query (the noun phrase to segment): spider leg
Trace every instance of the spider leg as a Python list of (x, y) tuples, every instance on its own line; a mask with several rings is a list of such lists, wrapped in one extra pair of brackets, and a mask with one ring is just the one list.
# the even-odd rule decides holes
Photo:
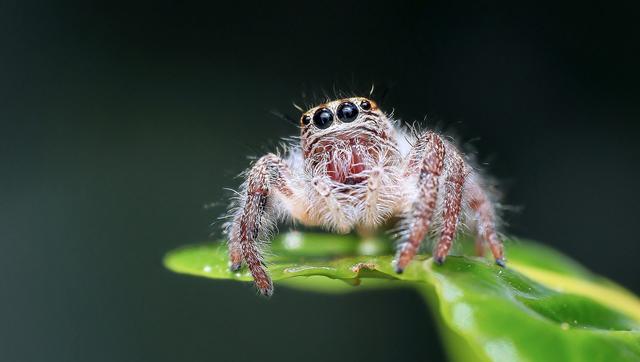
[(321, 197), (322, 203), (325, 207), (317, 205), (310, 204), (309, 214), (314, 214), (314, 218), (318, 219), (320, 217), (318, 213), (328, 215), (330, 223), (337, 232), (342, 233), (347, 233), (351, 229), (351, 225), (347, 216), (341, 206), (334, 192), (334, 188), (321, 177), (314, 177), (311, 182), (317, 194)]
[[(474, 215), (471, 219), (465, 219), (471, 233), (471, 234), (475, 235), (474, 241), (475, 251), (475, 255), (481, 257), (485, 255), (485, 246), (484, 239), (478, 234), (477, 227), (477, 223)], [(466, 187), (463, 191), (463, 201), (466, 196)], [(465, 185), (470, 182), (468, 179), (465, 183)]]
[(495, 212), (491, 203), (486, 193), (476, 180), (470, 180), (467, 186), (470, 200), (469, 204), (475, 215), (477, 227), (478, 238), (482, 240), (488, 244), (497, 264), (503, 267), (505, 266), (505, 261), (502, 242), (496, 231)]
[[(430, 226), (436, 205), (438, 190), (438, 179), (442, 172), (444, 166), (445, 146), (440, 136), (432, 132), (426, 132), (419, 140), (414, 147), (415, 154), (422, 158), (414, 162), (409, 162), (409, 168), (415, 163), (418, 173), (417, 194), (410, 204), (409, 209), (404, 221), (408, 227), (407, 235), (401, 243), (396, 257), (395, 267), (396, 273), (402, 273), (406, 267), (416, 254)], [(407, 170), (404, 174), (410, 174), (413, 170)]]
[(448, 174), (446, 179), (443, 212), (442, 216), (443, 224), (441, 235), (439, 241), (434, 250), (434, 259), (437, 264), (442, 264), (447, 256), (455, 235), (461, 210), (463, 190), (464, 183), (466, 178), (464, 161), (459, 154), (453, 153), (451, 157), (451, 165), (448, 170)]
[(484, 256), (485, 254), (485, 246), (483, 238), (479, 235), (476, 235), (475, 240), (475, 251), (477, 256)]
[(273, 206), (271, 202), (275, 197), (285, 202), (292, 199), (294, 195), (294, 187), (290, 170), (284, 161), (274, 154), (268, 154), (259, 159), (250, 170), (247, 177), (246, 188), (240, 207), (237, 211), (230, 226), (229, 235), (229, 244), (230, 270), (236, 270), (240, 268), (242, 260), (246, 262), (258, 289), (264, 296), (270, 296), (273, 292), (273, 287), (271, 279), (268, 275), (260, 249), (259, 244), (267, 238), (273, 223)]
[(376, 166), (370, 173), (368, 177), (364, 208), (364, 214), (363, 218), (366, 225), (376, 225), (380, 218), (378, 207), (380, 192), (382, 173), (384, 172), (382, 168)]
[(229, 268), (232, 272), (236, 272), (241, 268), (243, 259), (242, 254), (241, 243), (237, 240), (229, 240), (228, 244), (229, 264)]

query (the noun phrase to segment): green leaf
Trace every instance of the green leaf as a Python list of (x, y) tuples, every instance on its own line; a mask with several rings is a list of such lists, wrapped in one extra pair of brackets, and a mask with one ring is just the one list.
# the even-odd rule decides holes
[[(470, 250), (461, 250), (465, 256), (450, 255), (443, 266), (435, 265), (429, 255), (419, 255), (400, 276), (392, 271), (392, 243), (379, 239), (360, 240), (356, 237), (324, 234), (304, 234), (296, 232), (283, 235), (273, 242), (269, 270), (276, 284), (312, 291), (330, 293), (357, 291), (365, 288), (414, 287), (424, 298), (436, 316), (450, 359), (460, 361), (640, 361), (640, 299), (616, 284), (595, 275), (567, 257), (545, 246), (520, 240), (511, 240), (506, 243), (508, 268), (500, 268), (488, 259), (473, 256)], [(211, 278), (250, 281), (251, 277), (246, 269), (233, 273), (229, 271), (226, 247), (222, 242), (187, 246), (168, 253), (164, 264), (175, 272)], [(471, 250), (472, 242), (462, 239), (457, 244)]]

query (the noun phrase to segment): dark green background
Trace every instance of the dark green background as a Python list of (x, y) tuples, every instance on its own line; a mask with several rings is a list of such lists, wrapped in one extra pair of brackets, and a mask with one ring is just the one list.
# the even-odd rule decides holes
[(640, 293), (637, 225), (640, 107), (637, 9), (628, 2), (546, 4), (530, 3), (484, 5), (458, 2), (323, 2), (191, 4), (157, 1), (152, 3), (84, 2), (0, 2), (0, 284), (0, 361), (323, 361), (443, 359), (435, 330), (418, 296), (409, 291), (371, 292), (345, 296), (307, 294), (280, 288), (270, 301), (257, 297), (251, 286), (192, 278), (169, 273), (160, 264), (164, 252), (182, 244), (219, 237), (218, 228), (209, 226), (225, 209), (224, 187), (235, 187), (241, 182), (233, 177), (248, 165), (247, 158), (271, 150), (279, 137), (295, 134), (296, 128), (268, 114), (273, 109), (297, 115), (290, 102), (311, 102), (310, 96), (337, 89), (365, 93), (373, 82), (380, 89), (390, 89), (382, 107), (401, 118), (454, 129), (462, 140), (470, 141), (503, 184), (507, 203), (522, 209), (506, 215), (509, 233), (540, 240), (569, 254), (592, 269)]

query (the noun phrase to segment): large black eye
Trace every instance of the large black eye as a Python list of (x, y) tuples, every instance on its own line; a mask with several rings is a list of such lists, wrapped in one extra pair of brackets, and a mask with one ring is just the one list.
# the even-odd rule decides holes
[(321, 108), (316, 111), (313, 117), (314, 124), (319, 128), (321, 129), (325, 129), (329, 127), (332, 123), (333, 121), (333, 115), (331, 111), (329, 109), (325, 108)]
[(337, 110), (337, 117), (343, 122), (351, 122), (355, 120), (358, 114), (358, 109), (353, 103), (349, 102), (345, 102), (340, 105)]

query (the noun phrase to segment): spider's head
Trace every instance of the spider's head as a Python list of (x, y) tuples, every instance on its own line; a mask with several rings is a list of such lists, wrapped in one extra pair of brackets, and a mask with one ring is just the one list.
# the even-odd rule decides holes
[(314, 107), (302, 114), (300, 121), (301, 133), (303, 144), (307, 141), (318, 138), (331, 136), (338, 137), (346, 136), (358, 130), (364, 130), (377, 131), (386, 121), (386, 116), (379, 109), (377, 105), (374, 101), (361, 97), (354, 97), (335, 100)]
[(314, 167), (320, 165), (332, 179), (342, 182), (349, 178), (351, 174), (357, 174), (368, 168), (367, 161), (372, 153), (377, 152), (371, 150), (385, 143), (389, 136), (391, 124), (388, 118), (378, 107), (374, 101), (360, 97), (353, 97), (335, 100), (314, 107), (303, 113), (300, 121), (301, 131), (301, 144), (305, 158), (311, 162)]

